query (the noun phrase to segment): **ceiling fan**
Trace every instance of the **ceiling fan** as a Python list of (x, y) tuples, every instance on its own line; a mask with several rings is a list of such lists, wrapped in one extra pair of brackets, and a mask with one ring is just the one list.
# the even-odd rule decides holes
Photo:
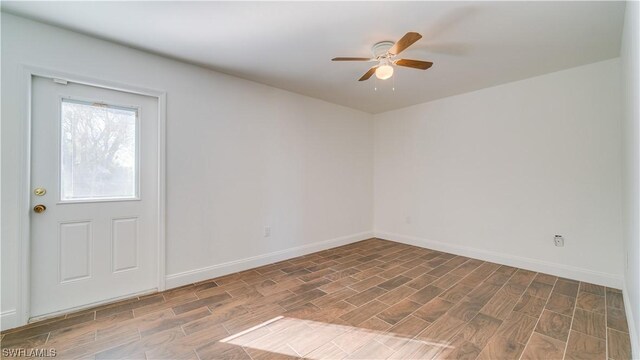
[(407, 32), (400, 40), (395, 43), (388, 41), (376, 43), (372, 48), (373, 58), (351, 57), (337, 57), (332, 59), (332, 61), (352, 61), (379, 62), (376, 66), (371, 67), (358, 81), (363, 81), (367, 80), (375, 73), (376, 77), (382, 80), (389, 79), (393, 74), (393, 65), (425, 70), (431, 67), (434, 63), (420, 60), (400, 59), (395, 59), (396, 56), (423, 37), (418, 32)]

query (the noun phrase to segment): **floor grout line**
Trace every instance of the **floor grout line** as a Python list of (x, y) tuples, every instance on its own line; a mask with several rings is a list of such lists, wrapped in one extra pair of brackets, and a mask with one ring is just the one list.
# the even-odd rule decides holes
[[(543, 313), (554, 290), (559, 279), (559, 277), (556, 277), (556, 279), (552, 288), (550, 292), (547, 296), (547, 298), (541, 312), (538, 316), (536, 320), (536, 322), (528, 339), (519, 358), (521, 360), (531, 340), (531, 339), (536, 331), (537, 326)], [(536, 273), (536, 275), (532, 280), (527, 287), (528, 288), (535, 279), (539, 273)], [(522, 295), (521, 298), (526, 294), (526, 288), (525, 291)], [(565, 352), (566, 350), (566, 344), (568, 344), (568, 337), (565, 346)], [(575, 303), (574, 306), (575, 308)], [(563, 355), (564, 357), (564, 352)]]
[[(483, 264), (490, 263), (490, 262), (483, 261), (481, 264), (466, 275), (446, 289), (440, 294), (433, 299), (438, 298), (440, 297), (438, 296), (443, 294), (450, 289), (458, 284), (463, 280), (469, 276), (476, 270), (482, 266)], [(479, 283), (468, 292), (470, 292), (474, 290), (480, 286), (485, 281), (499, 270), (502, 266), (500, 266), (497, 268), (485, 277), (483, 281)], [(413, 336), (411, 340), (413, 340), (414, 339), (432, 326), (443, 316), (447, 314), (446, 313), (441, 316), (441, 317), (429, 325), (417, 334)], [(462, 328), (457, 331), (456, 331), (452, 338), (456, 336), (462, 329)], [(413, 315), (419, 308), (418, 308), (408, 315), (409, 316)], [(460, 267), (465, 264), (464, 263), (462, 264), (461, 264), (457, 267), (451, 270), (452, 271), (453, 271), (459, 267)], [(457, 302), (453, 304), (451, 308), (458, 304), (462, 299)], [(509, 277), (509, 279), (514, 275), (517, 270)], [(396, 351), (396, 352), (401, 350), (404, 346), (400, 348)], [(433, 356), (437, 356), (440, 352), (438, 352)], [(467, 263), (465, 262), (470, 261), (468, 260), (464, 262)], [(449, 312), (450, 309), (446, 311)], [(443, 275), (444, 276), (447, 274)]]
[[(486, 263), (488, 263), (483, 261), (481, 264), (472, 271), (464, 277), (444, 290), (442, 293), (454, 286), (468, 276), (474, 271), (479, 268), (482, 264)], [(405, 297), (394, 304), (392, 305), (388, 305), (387, 309), (392, 306), (393, 306), (399, 302), (404, 300), (410, 296), (423, 289), (430, 285), (431, 283), (426, 285), (422, 288), (415, 290), (412, 294)], [(363, 323), (375, 317), (377, 318), (377, 315), (382, 312), (382, 311), (377, 313), (363, 321), (360, 323)], [(433, 322), (420, 332), (424, 331), (434, 324), (437, 321)], [(365, 305), (375, 300), (379, 297), (375, 298), (360, 306), (360, 307)], [(392, 326), (389, 329), (396, 325), (390, 324), (387, 322), (383, 320), (378, 318), (380, 320)], [(493, 273), (499, 269), (499, 266), (495, 271), (488, 275), (487, 278), (493, 274)], [(461, 264), (457, 267), (451, 270), (452, 271), (463, 265), (465, 263)], [(411, 313), (405, 317), (405, 318), (412, 315), (417, 309)], [(453, 258), (449, 260), (448, 260), (444, 263), (442, 265), (452, 260), (453, 260)], [(417, 334), (411, 339), (415, 339), (419, 334)], [(354, 352), (360, 349), (363, 345), (362, 346), (357, 348)], [(384, 303), (382, 303), (386, 305), (388, 304)], [(446, 274), (442, 275), (445, 276)], [(381, 296), (385, 295), (383, 294), (384, 295), (379, 295)], [(434, 297), (435, 298), (439, 296)], [(373, 285), (376, 286), (378, 285)], [(398, 351), (400, 350), (399, 348)]]
[[(572, 312), (571, 320), (569, 328), (569, 332), (565, 346), (565, 348), (563, 354), (563, 360), (566, 358), (567, 351), (569, 342), (571, 336), (571, 332), (573, 327), (573, 323), (575, 318), (575, 314), (577, 307), (577, 303), (578, 297), (580, 290), (580, 282), (579, 281), (578, 286), (578, 291), (576, 294), (575, 300)], [(605, 308), (606, 306), (606, 301), (605, 303)]]
[(605, 310), (604, 308), (605, 314), (605, 349), (606, 359), (609, 359), (609, 345), (608, 338), (609, 334), (608, 327), (608, 304), (607, 300), (608, 300), (607, 292), (608, 294), (607, 287), (604, 287), (604, 292), (605, 292), (604, 296), (605, 300)]
[[(507, 282), (514, 276), (517, 271), (516, 269), (509, 277), (496, 293), (506, 286)], [(483, 306), (474, 317), (465, 323), (465, 325), (472, 321), (472, 320), (479, 315), (486, 304), (486, 303)], [(497, 272), (502, 266), (499, 267), (489, 275), (487, 276), (483, 282)], [(459, 334), (462, 330), (463, 327), (459, 328), (452, 337), (453, 338)], [(481, 285), (481, 283), (479, 284), (471, 290), (470, 291), (470, 292)], [(482, 350), (481, 348), (480, 351), (476, 357), (477, 358), (480, 354)], [(487, 343), (487, 345), (489, 340), (492, 336), (493, 338), (493, 335), (488, 339)], [(487, 302), (487, 303), (491, 300), (490, 298)], [(525, 287), (525, 291), (526, 293), (526, 289)], [(462, 279), (461, 280), (462, 282)], [(493, 296), (492, 297), (493, 299)], [(495, 336), (495, 333), (494, 334)], [(486, 347), (486, 344), (485, 345)]]
[[(514, 277), (518, 270), (518, 268), (514, 268), (516, 269), (500, 288), (496, 292), (496, 294), (502, 290), (503, 289), (504, 289), (508, 282)], [(481, 354), (483, 349), (488, 345), (491, 340), (495, 335), (499, 328), (488, 338), (485, 344), (480, 350), (478, 354), (474, 359), (476, 359)], [(482, 309), (484, 309), (487, 304), (492, 300), (490, 299), (486, 304), (485, 303), (476, 316), (481, 313), (482, 313)], [(517, 304), (517, 302), (516, 302), (509, 312), (509, 314), (511, 313)], [(500, 326), (502, 326), (503, 325), (505, 320), (497, 319), (502, 321), (501, 322)], [(526, 294), (526, 287), (524, 291)]]

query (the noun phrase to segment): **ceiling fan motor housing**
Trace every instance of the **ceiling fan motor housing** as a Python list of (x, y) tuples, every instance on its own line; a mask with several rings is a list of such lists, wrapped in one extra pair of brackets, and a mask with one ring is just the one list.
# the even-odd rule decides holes
[(384, 41), (376, 43), (372, 48), (372, 51), (374, 58), (386, 57), (386, 55), (389, 50), (394, 44), (394, 42), (390, 41)]

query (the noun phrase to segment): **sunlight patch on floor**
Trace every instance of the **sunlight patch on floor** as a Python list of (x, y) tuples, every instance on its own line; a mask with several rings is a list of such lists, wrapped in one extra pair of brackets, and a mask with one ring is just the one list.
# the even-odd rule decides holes
[(258, 325), (220, 340), (221, 342), (245, 347), (249, 353), (252, 349), (296, 357), (303, 356), (308, 359), (337, 358), (370, 359), (404, 358), (418, 355), (423, 356), (429, 354), (436, 355), (445, 349), (452, 348), (448, 343), (428, 341), (423, 339), (407, 337), (389, 332), (379, 331), (345, 325), (326, 323), (308, 320), (279, 316)]

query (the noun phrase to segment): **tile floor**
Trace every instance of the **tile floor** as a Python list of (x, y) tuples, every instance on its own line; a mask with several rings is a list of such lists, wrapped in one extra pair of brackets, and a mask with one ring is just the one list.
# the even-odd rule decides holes
[(163, 292), (99, 307), (36, 323), (2, 333), (1, 345), (4, 358), (10, 349), (55, 349), (58, 359), (86, 358), (94, 359), (267, 359), (271, 358), (344, 359), (630, 359), (630, 344), (621, 291), (432, 250), (376, 239), (371, 239)]

